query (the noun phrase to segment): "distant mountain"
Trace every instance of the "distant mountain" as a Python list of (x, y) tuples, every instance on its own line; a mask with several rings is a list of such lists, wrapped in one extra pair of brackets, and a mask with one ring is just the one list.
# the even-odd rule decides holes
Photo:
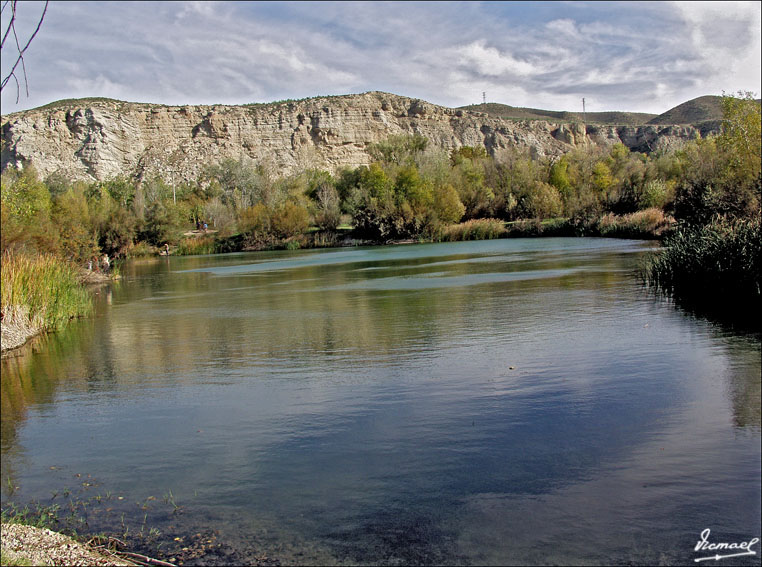
[(543, 120), (555, 122), (578, 122), (582, 123), (621, 126), (634, 126), (647, 124), (659, 115), (653, 114), (615, 111), (603, 112), (589, 112), (584, 114), (580, 112), (558, 111), (551, 111), (531, 108), (517, 107), (496, 103), (488, 103), (464, 106), (459, 109), (485, 113), (492, 116), (510, 120)]
[(588, 124), (594, 124), (618, 126), (665, 125), (678, 125), (689, 124), (699, 127), (703, 135), (705, 130), (716, 130), (722, 120), (722, 96), (707, 95), (696, 98), (681, 104), (659, 115), (653, 114), (615, 111), (607, 112), (588, 112), (585, 116), (580, 112), (552, 111), (530, 108), (517, 107), (496, 103), (489, 103), (464, 106), (460, 109), (486, 113), (490, 116), (511, 120), (547, 120), (557, 122), (584, 122)]

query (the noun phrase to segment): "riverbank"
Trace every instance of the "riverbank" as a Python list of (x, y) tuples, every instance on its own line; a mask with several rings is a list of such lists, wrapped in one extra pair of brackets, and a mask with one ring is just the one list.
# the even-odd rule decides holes
[[(176, 247), (171, 249), (170, 256), (203, 255), (234, 252), (248, 252), (385, 245), (483, 240), (502, 238), (563, 237), (576, 237), (583, 236), (634, 239), (657, 240), (664, 238), (676, 225), (676, 220), (656, 207), (625, 215), (609, 214), (588, 219), (574, 218), (524, 219), (508, 222), (495, 218), (479, 218), (441, 227), (433, 233), (422, 234), (415, 238), (370, 238), (354, 227), (346, 225), (335, 230), (312, 230), (289, 238), (259, 237), (243, 233), (226, 236), (193, 232), (188, 232)], [(160, 253), (155, 249), (151, 255)], [(145, 248), (140, 248), (142, 256)]]
[(72, 318), (88, 315), (92, 309), (92, 297), (88, 287), (106, 283), (119, 277), (116, 272), (106, 273), (84, 270), (54, 256), (41, 254), (29, 255), (6, 250), (2, 256), (2, 305), (0, 321), (0, 351), (4, 354), (22, 346), (31, 338), (43, 332), (60, 328)]
[(0, 540), (2, 548), (2, 566), (45, 565), (82, 565), (104, 567), (117, 567), (138, 565), (103, 549), (96, 550), (62, 534), (43, 528), (13, 523), (3, 523), (0, 527)]

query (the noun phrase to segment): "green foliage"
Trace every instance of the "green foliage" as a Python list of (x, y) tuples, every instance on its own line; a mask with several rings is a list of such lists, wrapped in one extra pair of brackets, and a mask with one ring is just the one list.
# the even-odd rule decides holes
[(131, 204), (135, 194), (135, 186), (127, 179), (123, 177), (117, 177), (106, 181), (102, 185), (103, 188), (116, 203), (123, 207), (127, 207)]
[(562, 156), (559, 160), (553, 163), (550, 169), (549, 176), (549, 184), (556, 188), (560, 193), (568, 192), (571, 186), (569, 175), (569, 160), (566, 156)]
[(446, 224), (458, 223), (463, 217), (465, 213), (465, 207), (461, 201), (457, 192), (451, 184), (435, 186), (434, 191), (434, 209), (437, 217), (440, 222)]
[(271, 213), (271, 224), (274, 235), (284, 239), (290, 238), (296, 236), (305, 232), (309, 226), (309, 212), (304, 206), (294, 202), (288, 201)]
[(723, 95), (721, 104), (723, 112), (722, 133), (718, 140), (720, 148), (728, 155), (726, 173), (729, 182), (741, 187), (747, 187), (757, 183), (760, 176), (762, 149), (762, 121), (760, 104), (755, 100), (753, 93), (739, 91), (736, 96)]
[(653, 179), (645, 184), (644, 189), (641, 195), (639, 203), (639, 208), (643, 210), (653, 208), (663, 209), (670, 204), (674, 197), (674, 183), (665, 181), (661, 179)]
[(560, 194), (557, 188), (547, 183), (540, 181), (535, 181), (531, 188), (520, 202), (525, 212), (525, 217), (542, 219), (545, 218), (555, 217), (561, 214), (563, 207)]
[(61, 250), (70, 260), (77, 262), (84, 262), (99, 255), (99, 248), (91, 217), (89, 204), (82, 187), (72, 187), (59, 195), (55, 202), (53, 209), (53, 216), (54, 224), (58, 227)]
[(29, 225), (39, 222), (49, 216), (52, 204), (51, 195), (45, 184), (38, 180), (35, 170), (31, 167), (27, 167), (21, 171), (7, 169), (2, 174), (2, 181), (0, 185), (0, 198), (9, 216), (22, 224)]
[(722, 132), (718, 137), (697, 141), (687, 146), (675, 155), (679, 170), (674, 200), (675, 216), (691, 224), (708, 224), (716, 215), (737, 218), (759, 217), (762, 198), (762, 175), (760, 171), (762, 160), (760, 125), (760, 107), (749, 93), (739, 93), (739, 97), (724, 96), (722, 102), (724, 119)]
[[(148, 242), (153, 245), (160, 246), (166, 243), (175, 243), (179, 241), (180, 235), (188, 224), (187, 211), (181, 206), (174, 206), (172, 200), (155, 202), (146, 209), (145, 223), (139, 234), (140, 239)], [(120, 243), (126, 244), (130, 237), (129, 228), (117, 222), (112, 242), (115, 246)], [(113, 221), (121, 220), (115, 215)]]
[(238, 216), (238, 225), (239, 231), (249, 237), (259, 240), (267, 238), (271, 232), (271, 212), (264, 204), (260, 203), (259, 204), (249, 207), (240, 212)]

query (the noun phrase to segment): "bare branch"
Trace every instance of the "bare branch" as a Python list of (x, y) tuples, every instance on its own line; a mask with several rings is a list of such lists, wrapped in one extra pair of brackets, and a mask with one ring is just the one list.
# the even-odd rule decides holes
[[(6, 30), (3, 36), (2, 42), (0, 44), (0, 50), (4, 45), (9, 33), (13, 27), (16, 15), (15, 11), (16, 7), (15, 1), (11, 5), (11, 9), (12, 13), (10, 21)], [(3, 6), (3, 10), (4, 10), (10, 0), (6, 0), (5, 4)]]
[(16, 72), (17, 67), (21, 64), (27, 97), (29, 96), (28, 81), (24, 58), (24, 54), (38, 33), (44, 20), (50, 0), (46, 0), (44, 8), (36, 27), (36, 28), (22, 49), (16, 30), (17, 0), (6, 0), (2, 7), (3, 12), (9, 3), (12, 13), (6, 29), (3, 35), (2, 43), (0, 43), (0, 49), (4, 48), (7, 39), (12, 32), (17, 51), (17, 55), (15, 63), (9, 73), (4, 77), (0, 86), (0, 92), (4, 88), (12, 76), (16, 83), (17, 94), (16, 101), (18, 104), (20, 87)]

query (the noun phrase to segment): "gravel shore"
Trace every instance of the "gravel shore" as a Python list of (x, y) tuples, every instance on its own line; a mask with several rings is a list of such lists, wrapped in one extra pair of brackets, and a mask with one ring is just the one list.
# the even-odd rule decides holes
[(91, 549), (66, 536), (47, 529), (18, 524), (9, 524), (3, 523), (0, 527), (0, 540), (2, 547), (3, 559), (9, 561), (27, 561), (21, 564), (40, 565), (93, 566), (134, 566), (135, 564), (114, 556), (106, 556)]
[(19, 347), (25, 344), (27, 340), (41, 332), (41, 328), (33, 323), (26, 314), (25, 310), (16, 308), (15, 310), (10, 309), (4, 315), (0, 328), (0, 349), (4, 354), (8, 351)]

